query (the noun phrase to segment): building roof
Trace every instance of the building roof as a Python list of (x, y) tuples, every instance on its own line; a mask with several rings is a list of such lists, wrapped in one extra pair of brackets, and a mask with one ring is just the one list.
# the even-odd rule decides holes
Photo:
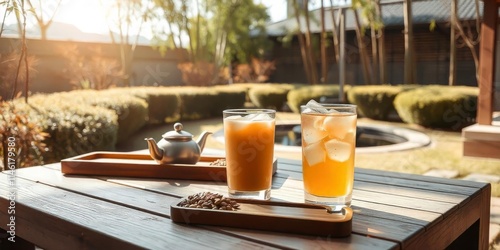
[[(434, 20), (438, 23), (449, 22), (451, 10), (451, 0), (426, 0), (416, 1), (414, 0), (412, 5), (413, 19), (413, 24), (427, 24)], [(404, 12), (402, 0), (382, 0), (381, 10), (384, 27), (399, 26), (404, 26)], [(290, 18), (278, 22), (272, 23), (267, 26), (267, 34), (270, 36), (282, 36), (297, 29), (296, 18)], [(457, 8), (459, 20), (476, 20), (475, 9), (475, 0), (457, 0), (458, 3)], [(322, 9), (317, 9), (310, 12), (310, 29), (312, 33), (317, 33), (321, 32), (320, 15)], [(346, 30), (354, 30), (355, 26), (353, 10), (349, 8), (346, 11)], [(325, 28), (327, 31), (332, 30), (332, 22), (331, 7), (325, 8)], [(306, 30), (304, 17), (301, 17), (301, 29), (303, 32)], [(333, 7), (336, 18), (339, 12), (338, 7)], [(482, 15), (482, 10), (483, 2), (479, 0), (480, 10), (480, 15)]]

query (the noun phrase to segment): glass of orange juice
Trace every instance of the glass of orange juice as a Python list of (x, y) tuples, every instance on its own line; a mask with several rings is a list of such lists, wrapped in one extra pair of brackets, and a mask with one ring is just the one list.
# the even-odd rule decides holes
[(354, 181), (354, 166), (357, 118), (356, 105), (344, 104), (320, 104), (314, 101), (311, 101), (306, 105), (301, 106), (302, 165), (305, 201), (309, 203), (313, 203), (331, 206), (334, 211), (340, 211), (343, 207), (350, 206), (352, 198), (353, 185)]
[(225, 141), (227, 181), (229, 197), (237, 198), (258, 199), (269, 200), (271, 191), (274, 151), (275, 123), (275, 110), (267, 109), (229, 109), (223, 111), (224, 136)]

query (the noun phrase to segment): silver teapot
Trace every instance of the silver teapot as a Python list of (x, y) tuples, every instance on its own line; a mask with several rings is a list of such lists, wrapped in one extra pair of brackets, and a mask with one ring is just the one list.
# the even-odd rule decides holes
[(148, 144), (149, 152), (153, 159), (160, 164), (194, 164), (198, 162), (206, 142), (207, 136), (213, 133), (204, 131), (195, 142), (193, 139), (193, 135), (186, 131), (182, 131), (183, 127), (182, 123), (174, 123), (174, 131), (170, 131), (162, 135), (162, 139), (157, 143), (153, 138), (145, 138)]

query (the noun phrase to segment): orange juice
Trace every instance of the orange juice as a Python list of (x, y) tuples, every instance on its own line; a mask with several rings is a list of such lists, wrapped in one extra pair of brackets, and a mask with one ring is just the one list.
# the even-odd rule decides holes
[(270, 190), (272, 179), (272, 170), (274, 151), (275, 121), (273, 112), (273, 118), (259, 119), (249, 120), (239, 116), (224, 117), (224, 131), (227, 165), (227, 182), (230, 190), (243, 191), (253, 191)]
[(347, 196), (350, 204), (350, 196), (352, 192), (354, 179), (354, 167), (356, 124), (356, 112), (333, 112), (325, 114), (323, 113), (302, 111), (301, 116), (302, 138), (302, 160), (304, 189), (307, 194), (324, 198), (333, 197), (342, 197)]

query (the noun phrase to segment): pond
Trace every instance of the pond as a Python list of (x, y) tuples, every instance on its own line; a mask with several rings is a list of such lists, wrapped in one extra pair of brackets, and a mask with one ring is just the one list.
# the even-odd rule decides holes
[[(424, 147), (431, 143), (431, 138), (424, 133), (415, 130), (386, 125), (362, 124), (358, 124), (356, 138), (356, 153), (377, 153), (398, 151)], [(294, 123), (289, 124), (276, 124), (275, 150), (280, 151), (297, 152), (301, 152), (301, 129), (300, 124)], [(214, 133), (214, 138), (224, 144), (224, 137), (223, 130), (220, 130)]]

